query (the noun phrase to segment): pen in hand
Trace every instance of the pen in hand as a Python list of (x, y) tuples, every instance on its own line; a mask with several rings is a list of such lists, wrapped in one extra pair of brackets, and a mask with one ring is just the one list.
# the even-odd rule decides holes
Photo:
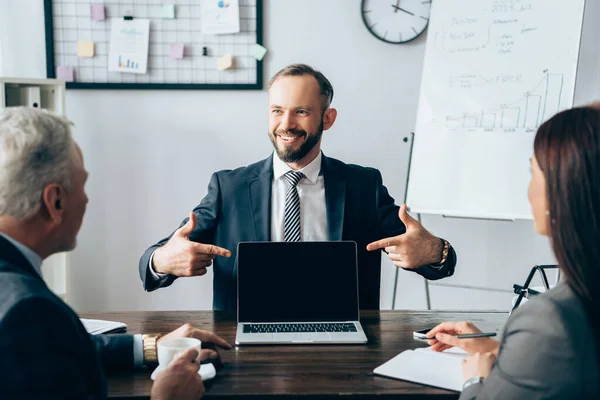
[(488, 332), (482, 333), (484, 332), (480, 333), (460, 334), (452, 335), (457, 338), (462, 339), (475, 338), (492, 337), (496, 336), (496, 332)]

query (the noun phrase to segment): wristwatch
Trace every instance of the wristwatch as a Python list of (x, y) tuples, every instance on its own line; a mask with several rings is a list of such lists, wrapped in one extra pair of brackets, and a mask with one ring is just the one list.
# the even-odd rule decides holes
[(144, 365), (154, 365), (158, 363), (157, 352), (157, 344), (158, 339), (162, 336), (159, 334), (142, 334), (143, 354), (143, 361)]
[(431, 265), (435, 267), (439, 267), (443, 266), (448, 258), (450, 247), (450, 245), (448, 241), (444, 239), (440, 238), (442, 245), (441, 258), (439, 262), (431, 264)]
[(481, 383), (484, 381), (484, 377), (478, 376), (473, 376), (464, 382), (462, 389), (464, 390), (470, 386), (476, 384)]

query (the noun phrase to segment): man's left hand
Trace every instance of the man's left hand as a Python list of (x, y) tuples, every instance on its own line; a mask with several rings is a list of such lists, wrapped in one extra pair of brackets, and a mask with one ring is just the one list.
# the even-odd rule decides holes
[(426, 265), (440, 262), (443, 245), (441, 240), (430, 233), (415, 219), (408, 214), (406, 208), (406, 203), (400, 207), (399, 214), (400, 220), (404, 223), (406, 230), (404, 234), (370, 243), (367, 247), (367, 251), (373, 251), (379, 249), (385, 249), (395, 266), (407, 269), (414, 269)]
[(225, 349), (231, 349), (232, 347), (227, 341), (213, 333), (193, 327), (191, 324), (187, 323), (175, 330), (161, 337), (159, 341), (170, 338), (184, 338), (186, 337), (199, 339), (202, 342), (201, 361), (210, 359), (213, 360), (220, 360), (220, 356), (215, 346)]

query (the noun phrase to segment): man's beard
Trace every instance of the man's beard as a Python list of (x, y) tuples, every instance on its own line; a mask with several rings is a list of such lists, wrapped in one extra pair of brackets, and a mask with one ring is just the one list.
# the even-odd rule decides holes
[[(315, 146), (320, 140), (322, 136), (324, 124), (322, 119), (320, 124), (315, 133), (309, 135), (305, 130), (290, 130), (286, 131), (282, 130), (275, 131), (274, 133), (269, 132), (269, 137), (279, 158), (286, 163), (292, 163), (297, 162), (304, 158)], [(290, 134), (296, 136), (304, 136), (306, 139), (304, 143), (296, 150), (292, 149), (291, 146), (287, 146), (280, 148), (277, 145), (277, 135), (283, 135), (285, 134)]]

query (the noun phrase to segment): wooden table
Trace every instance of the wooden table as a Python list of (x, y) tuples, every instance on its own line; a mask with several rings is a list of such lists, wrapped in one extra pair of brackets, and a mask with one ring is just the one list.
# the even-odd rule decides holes
[[(367, 345), (348, 345), (240, 346), (228, 351), (220, 351), (225, 365), (219, 370), (216, 378), (206, 383), (206, 399), (231, 399), (236, 398), (273, 399), (372, 398), (389, 398), (414, 399), (435, 398), (454, 399), (458, 397), (457, 393), (373, 375), (373, 369), (392, 358), (402, 351), (424, 346), (412, 338), (412, 331), (432, 326), (443, 321), (470, 320), (484, 330), (500, 330), (508, 317), (508, 313), (490, 312), (443, 312), (371, 311), (361, 313), (361, 321), (369, 341)], [(134, 312), (85, 314), (81, 317), (126, 322), (129, 333), (169, 332), (187, 321), (203, 329), (214, 331), (231, 343), (235, 343), (236, 319), (235, 314), (207, 311), (193, 312)], [(109, 398), (148, 398), (151, 390), (150, 370), (139, 370), (133, 375), (108, 377)]]

